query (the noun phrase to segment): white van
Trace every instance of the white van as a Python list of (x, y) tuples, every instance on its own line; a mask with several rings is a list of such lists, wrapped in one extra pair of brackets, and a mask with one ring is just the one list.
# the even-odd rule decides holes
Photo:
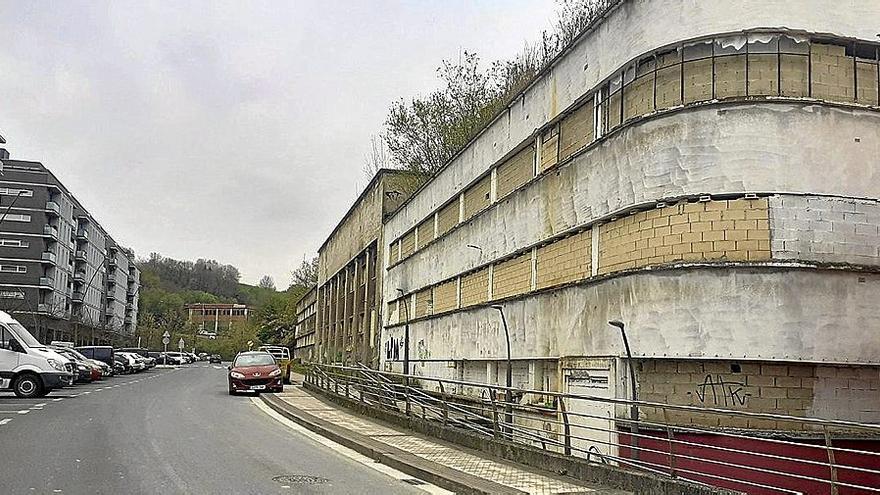
[(73, 371), (66, 365), (69, 360), (46, 347), (30, 334), (26, 328), (5, 312), (0, 311), (0, 389), (12, 389), (17, 396), (26, 398), (43, 396), (53, 389), (59, 388), (68, 383), (73, 376)]

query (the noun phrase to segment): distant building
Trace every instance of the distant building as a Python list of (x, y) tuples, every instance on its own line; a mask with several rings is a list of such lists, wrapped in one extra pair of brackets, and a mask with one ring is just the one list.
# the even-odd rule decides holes
[(217, 303), (196, 303), (186, 305), (185, 308), (188, 314), (188, 321), (197, 325), (200, 332), (205, 332), (214, 334), (231, 328), (234, 323), (246, 323), (253, 309), (243, 304)]
[(318, 250), (319, 258), (316, 318), (316, 355), (321, 362), (360, 363), (374, 367), (378, 367), (378, 342), (381, 320), (381, 291), (383, 275), (381, 264), (385, 256), (382, 223), (407, 198), (419, 183), (419, 179), (410, 172), (383, 169), (376, 174)]
[(316, 328), (316, 316), (317, 290), (313, 286), (300, 300), (297, 304), (296, 311), (294, 357), (298, 358), (305, 362), (311, 362), (314, 358), (314, 352)]
[(115, 337), (132, 336), (136, 331), (140, 274), (131, 251), (119, 246), (63, 184), (42, 163), (10, 159), (7, 150), (0, 148), (0, 159), (3, 163), (3, 173), (0, 177), (0, 310), (10, 312), (42, 341), (65, 340), (80, 344), (110, 342)]

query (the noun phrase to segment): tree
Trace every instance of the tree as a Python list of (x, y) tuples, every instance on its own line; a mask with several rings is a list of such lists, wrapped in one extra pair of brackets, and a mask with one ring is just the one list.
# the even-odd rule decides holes
[(309, 260), (304, 258), (300, 266), (291, 272), (291, 287), (297, 286), (307, 288), (311, 288), (317, 284), (318, 276), (318, 257), (316, 256)]
[(265, 275), (258, 281), (258, 287), (265, 289), (276, 291), (276, 287), (273, 278), (269, 275)]

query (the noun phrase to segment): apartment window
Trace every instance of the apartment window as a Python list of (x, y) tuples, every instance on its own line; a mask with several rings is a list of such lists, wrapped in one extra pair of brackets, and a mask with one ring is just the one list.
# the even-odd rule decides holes
[(26, 214), (14, 214), (10, 213), (5, 216), (4, 220), (8, 221), (19, 222), (24, 222), (26, 223), (31, 221), (31, 216)]
[(33, 190), (10, 188), (2, 187), (0, 190), (0, 195), (12, 196), (16, 196), (20, 194), (23, 197), (33, 197)]
[(0, 247), (16, 247), (25, 248), (29, 247), (29, 242), (24, 240), (14, 239), (0, 239)]
[(22, 265), (0, 265), (0, 272), (11, 273), (27, 273), (27, 267)]

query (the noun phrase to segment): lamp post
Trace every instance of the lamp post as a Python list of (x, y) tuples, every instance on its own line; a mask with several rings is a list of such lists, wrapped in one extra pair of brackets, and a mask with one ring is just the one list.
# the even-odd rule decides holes
[(12, 200), (12, 201), (9, 206), (8, 205), (4, 212), (0, 218), (0, 224), (4, 220), (7, 215), (18, 199), (18, 198), (22, 196), (25, 192), (24, 190), (19, 190), (15, 197)]
[(630, 430), (633, 435), (631, 440), (632, 450), (632, 458), (637, 460), (639, 456), (637, 448), (638, 444), (638, 430), (639, 412), (638, 405), (635, 403), (638, 399), (636, 387), (636, 380), (631, 351), (625, 330), (625, 324), (617, 319), (607, 322), (612, 326), (616, 327), (620, 329), (627, 357), (627, 365), (629, 370), (631, 395), (632, 404), (630, 413), (632, 422), (630, 425)]
[[(404, 379), (406, 395), (405, 407), (406, 409), (406, 415), (409, 416), (410, 412), (409, 389), (409, 375), (410, 371), (409, 362), (409, 347), (410, 349), (409, 340), (410, 336), (409, 325), (410, 316), (409, 315), (409, 301), (405, 301), (404, 305), (406, 322), (405, 323), (404, 346), (404, 361), (403, 365), (405, 378)], [(397, 288), (397, 292), (403, 297), (405, 293), (403, 289)]]
[(499, 311), (506, 339), (507, 360), (506, 373), (506, 388), (505, 400), (506, 404), (505, 409), (505, 422), (508, 426), (506, 428), (510, 428), (512, 424), (512, 393), (511, 389), (512, 385), (512, 364), (510, 338), (508, 327), (504, 313), (502, 305), (493, 305), (491, 307)]

